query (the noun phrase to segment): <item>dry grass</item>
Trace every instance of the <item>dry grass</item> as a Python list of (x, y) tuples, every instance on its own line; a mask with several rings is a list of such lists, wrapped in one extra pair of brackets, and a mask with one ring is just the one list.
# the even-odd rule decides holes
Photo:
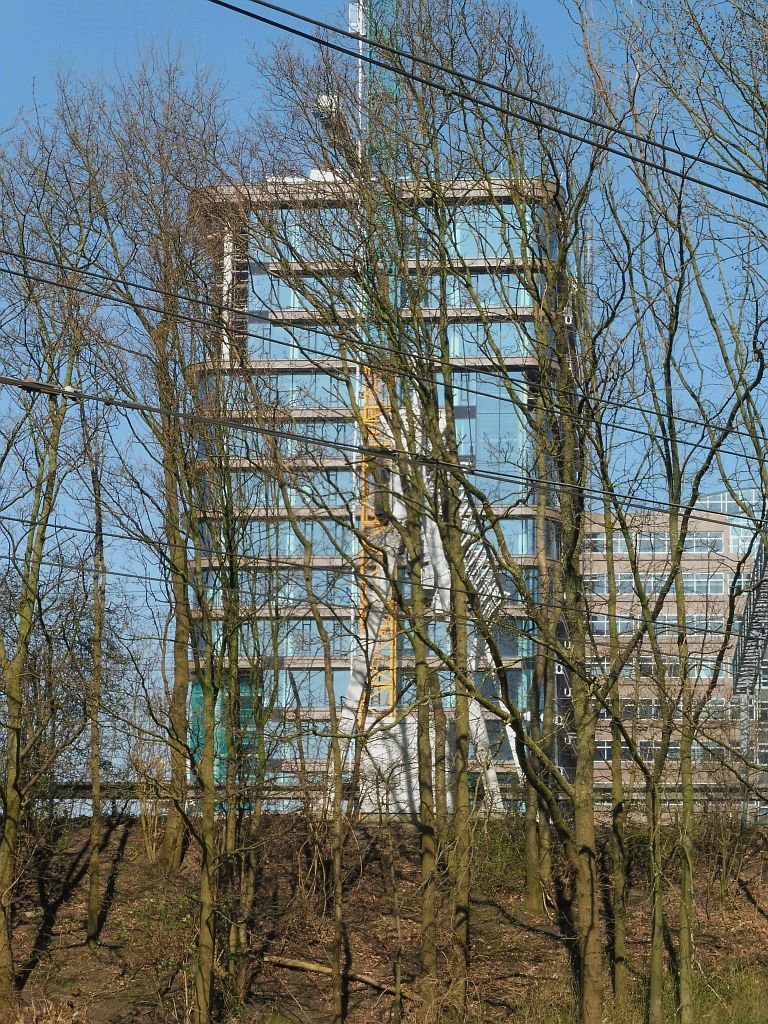
[[(184, 1024), (188, 1021), (194, 968), (196, 851), (192, 845), (179, 878), (169, 885), (146, 861), (137, 826), (121, 848), (122, 829), (116, 829), (104, 856), (105, 869), (115, 868), (114, 896), (97, 950), (84, 948), (85, 878), (81, 879), (58, 907), (50, 936), (22, 994), (26, 1006), (8, 1024)], [(469, 1024), (576, 1024), (577, 1010), (568, 949), (552, 906), (544, 917), (532, 919), (524, 911), (522, 847), (517, 822), (510, 820), (479, 827), (473, 836), (473, 948)], [(303, 850), (299, 823), (275, 822), (275, 835), (265, 835), (264, 875), (253, 928), (255, 972), (247, 1005), (224, 1005), (221, 1020), (227, 1024), (322, 1024), (329, 1019), (331, 986), (326, 978), (261, 962), (261, 952), (326, 964), (333, 926)], [(767, 1024), (768, 1009), (768, 849), (757, 842), (728, 863), (738, 864), (738, 875), (723, 882), (719, 869), (722, 843), (709, 850), (701, 843), (697, 884), (697, 1024)], [(391, 983), (396, 932), (388, 883), (377, 855), (376, 834), (361, 827), (349, 844), (344, 910), (351, 971)], [(415, 832), (403, 826), (396, 834), (403, 985), (418, 986), (420, 884)], [(644, 866), (640, 855), (634, 858), (629, 911), (631, 973), (636, 982), (631, 1004), (621, 1015), (609, 1006), (604, 1019), (611, 1024), (642, 1024), (647, 940), (647, 893)], [(348, 1024), (366, 1024), (390, 1018), (392, 998), (358, 983), (350, 983)], [(22, 964), (40, 937), (42, 919), (33, 882), (26, 890), (17, 928), (18, 962)], [(52, 859), (46, 883), (49, 899), (56, 896), (56, 878), (66, 877), (84, 837), (74, 827)], [(445, 997), (450, 979), (450, 896), (447, 877), (441, 879), (440, 990)], [(670, 862), (668, 924), (673, 944), (676, 925), (675, 864)], [(406, 1003), (403, 1024), (427, 1024), (422, 1007)], [(666, 1019), (674, 1021), (675, 995), (670, 984), (666, 1002)], [(428, 1024), (443, 1024), (440, 1000)]]
[(87, 1008), (77, 1006), (70, 1000), (65, 1006), (47, 999), (31, 999), (28, 1005), (20, 1007), (11, 1019), (12, 1024), (89, 1024), (89, 1018)]

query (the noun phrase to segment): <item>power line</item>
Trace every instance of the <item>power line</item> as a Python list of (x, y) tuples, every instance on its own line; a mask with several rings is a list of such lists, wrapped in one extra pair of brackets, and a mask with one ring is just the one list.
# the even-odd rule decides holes
[[(624, 128), (555, 104), (529, 94), (442, 64), (384, 42), (376, 38), (346, 30), (341, 27), (263, 0), (247, 0), (247, 2), (333, 33), (359, 43), (364, 43), (382, 52), (411, 61), (422, 66), (527, 103), (531, 105), (622, 137), (628, 140), (736, 177), (762, 188), (768, 183), (749, 174), (712, 159), (634, 132)], [(387, 65), (394, 73), (406, 73)], [(311, 37), (314, 42), (321, 45), (317, 37)], [(357, 59), (366, 59), (357, 51)], [(289, 28), (275, 23), (277, 27)]]
[[(303, 570), (303, 556), (267, 556), (265, 560), (260, 556), (251, 556), (238, 552), (242, 561), (237, 570), (247, 579), (249, 574), (263, 570), (264, 566), (249, 563), (249, 559), (259, 559), (267, 561), (267, 569), (271, 571)], [(340, 566), (313, 566), (317, 571), (348, 576), (352, 582), (360, 575), (349, 565), (353, 560), (347, 556), (337, 556), (348, 559)], [(120, 571), (106, 568), (108, 574), (131, 579), (168, 584), (167, 579), (142, 573)], [(603, 605), (591, 608), (589, 613), (602, 615), (609, 619), (641, 621), (637, 617), (619, 612), (611, 615)], [(91, 568), (84, 563), (66, 563), (56, 560), (43, 560), (43, 564), (75, 571), (87, 571)], [(91, 534), (94, 530), (65, 524), (50, 524), (49, 529)], [(657, 576), (663, 576), (670, 571), (658, 567), (660, 563), (650, 560), (644, 568), (646, 577), (649, 572)], [(509, 608), (523, 610), (526, 603), (514, 600), (510, 595), (503, 595), (509, 599), (503, 602)], [(473, 590), (472, 594), (482, 597), (499, 598), (499, 592)], [(737, 566), (723, 563), (715, 572), (730, 574)], [(220, 564), (208, 564), (201, 572), (219, 573), (222, 568)], [(12, 521), (30, 526), (35, 525), (34, 521), (15, 517), (3, 517)], [(199, 586), (200, 580), (193, 580), (193, 573), (188, 573), (187, 586)], [(113, 538), (136, 540), (129, 535), (104, 534)], [(584, 572), (585, 581), (587, 584), (595, 572)], [(219, 555), (209, 556), (209, 561), (218, 563)], [(8, 554), (1, 556), (13, 562), (13, 555)], [(692, 629), (691, 633), (709, 632), (705, 630)], [(504, 563), (500, 561), (496, 568), (504, 570)], [(707, 596), (710, 597), (727, 597), (727, 594)], [(355, 534), (354, 528), (349, 527), (350, 533)], [(603, 577), (607, 573), (596, 573)], [(267, 601), (262, 608), (269, 607)], [(523, 567), (528, 567), (528, 563), (524, 563)], [(334, 607), (346, 607), (341, 604)], [(604, 595), (596, 594), (598, 598)]]
[[(67, 523), (49, 522), (46, 529), (56, 532), (64, 531), (91, 536), (95, 533), (95, 527), (88, 528)], [(27, 526), (37, 526), (36, 520), (8, 515), (0, 512), (0, 522), (12, 522)], [(105, 538), (136, 543), (139, 538), (128, 533), (120, 534), (109, 531), (103, 529), (102, 534)], [(145, 538), (140, 541), (150, 547), (162, 545), (160, 538), (155, 541)]]
[[(52, 568), (92, 575), (93, 567), (85, 562), (80, 563), (59, 561), (54, 559), (40, 559), (39, 564), (48, 568)], [(133, 581), (139, 581), (163, 583), (167, 584), (167, 580), (142, 573), (124, 571), (105, 566), (102, 568), (106, 574), (113, 577), (129, 579)], [(15, 563), (17, 559), (9, 553), (1, 556), (10, 562)], [(146, 589), (141, 592), (146, 593)]]
[[(366, 455), (379, 460), (392, 461), (399, 459), (431, 469), (442, 469), (500, 483), (513, 483), (529, 492), (537, 486), (550, 490), (556, 488), (603, 499), (637, 501), (634, 497), (614, 491), (514, 474), (468, 467), (442, 459), (414, 455), (404, 450), (355, 444), (305, 435), (242, 421), (179, 411), (178, 416), (200, 425), (219, 426), (252, 432), (279, 440), (300, 441), (337, 451)], [(133, 411), (147, 412), (157, 415), (168, 415), (162, 407), (115, 397), (89, 393), (74, 388), (33, 380), (1, 375), (0, 383), (29, 392), (44, 394), (76, 402), (88, 401)], [(635, 508), (627, 507), (624, 511), (629, 513), (676, 510), (694, 515), (697, 510), (704, 512), (696, 503), (664, 502), (654, 499), (640, 499)], [(737, 513), (729, 515), (706, 510), (706, 518), (730, 523), (736, 520), (748, 523), (752, 528), (759, 527), (761, 520)]]
[[(15, 277), (84, 294), (131, 308), (160, 314), (180, 321), (222, 329), (222, 323), (133, 301), (127, 298), (100, 292), (67, 282), (58, 281), (5, 267), (0, 267), (0, 272)], [(23, 261), (29, 261), (95, 278), (123, 287), (133, 287), (167, 297), (187, 301), (194, 301), (181, 294), (132, 281), (123, 281), (105, 274), (19, 253), (1, 248), (0, 252)], [(336, 359), (356, 366), (385, 371), (392, 370), (387, 365), (346, 356), (330, 356), (321, 350), (293, 342), (280, 341), (278, 345), (318, 357)], [(629, 402), (581, 395), (568, 389), (562, 389), (562, 393), (582, 400), (586, 398), (592, 403), (623, 411), (630, 410), (643, 415), (655, 415), (654, 411)], [(529, 387), (536, 386), (531, 378), (517, 378), (496, 366), (473, 368), (473, 372)], [(701, 429), (723, 430), (721, 425), (675, 414), (675, 421)], [(606, 425), (642, 437), (650, 437), (649, 431), (608, 420)], [(460, 392), (496, 400), (506, 398), (476, 388), (460, 387)], [(762, 464), (757, 456), (723, 448), (722, 452), (743, 460)], [(237, 331), (238, 335), (274, 344), (272, 337), (247, 331)], [(678, 438), (679, 443), (694, 449), (708, 450), (705, 443)], [(731, 427), (729, 434), (742, 437), (754, 443), (754, 437), (745, 431)], [(402, 367), (398, 374), (418, 381), (423, 379), (415, 372)], [(235, 308), (211, 303), (206, 304), (223, 312), (238, 313), (244, 312)], [(577, 414), (558, 404), (554, 406), (560, 414), (578, 420)], [(466, 371), (466, 367), (454, 365), (456, 372)], [(437, 360), (429, 360), (434, 369), (439, 369)], [(383, 352), (392, 352), (391, 347), (384, 346)]]
[[(498, 625), (512, 628), (518, 635), (529, 635), (531, 630), (521, 627), (520, 620), (510, 613), (515, 610), (525, 612), (525, 602), (517, 601), (505, 593), (503, 603), (506, 613), (501, 608), (498, 613)], [(600, 605), (587, 610), (589, 615), (622, 622), (628, 621), (638, 625), (646, 623), (643, 618), (623, 612), (610, 613)], [(322, 617), (345, 623), (349, 617), (349, 610), (355, 606), (321, 601), (324, 610), (330, 613)], [(147, 575), (120, 571), (105, 567), (105, 571), (108, 575), (138, 580), (162, 583), (168, 583), (164, 579)], [(41, 559), (40, 564), (49, 567), (79, 572), (87, 571), (91, 568), (84, 564), (68, 563), (51, 559)], [(709, 627), (687, 627), (687, 632), (692, 635), (716, 638), (725, 634)], [(151, 636), (117, 637), (127, 642), (131, 640), (152, 640), (160, 642), (170, 641), (168, 635), (155, 635)], [(223, 618), (217, 616), (224, 611), (222, 605), (211, 602), (211, 614), (208, 619), (209, 623), (224, 622)], [(302, 621), (310, 618), (306, 615), (292, 615), (279, 614), (279, 620), (288, 623)], [(264, 612), (272, 613), (275, 609), (267, 602), (262, 605), (253, 605), (250, 610), (257, 615)], [(281, 564), (301, 570), (303, 565), (278, 559), (270, 559), (270, 569)], [(479, 598), (500, 596), (487, 591), (475, 590), (462, 592)], [(670, 623), (660, 622), (652, 617), (652, 624), (659, 627), (658, 634), (664, 636)], [(281, 606), (280, 611), (284, 612), (288, 610), (293, 613), (304, 606), (297, 602)], [(237, 620), (237, 625), (246, 625), (253, 621), (270, 621), (266, 618), (248, 618), (243, 616)], [(402, 626), (398, 631), (398, 635), (406, 635), (414, 627)], [(446, 622), (444, 618), (435, 615), (430, 622)], [(464, 621), (477, 623), (477, 616), (468, 616)], [(240, 566), (239, 571), (248, 574), (249, 566)], [(725, 617), (714, 612), (711, 617), (715, 619)], [(11, 555), (2, 555), (6, 560), (13, 561)], [(708, 596), (727, 598), (728, 594)], [(350, 571), (349, 575), (353, 580), (357, 576)], [(713, 610), (708, 607), (707, 612), (708, 618)], [(603, 634), (592, 634), (597, 638)], [(408, 619), (407, 612), (403, 617)]]
[[(306, 443), (341, 451), (353, 451), (391, 460), (401, 456), (431, 468), (449, 468), (454, 471), (459, 467), (439, 460), (414, 457), (410, 453), (389, 449), (385, 453), (380, 449), (346, 443), (250, 424), (240, 419), (226, 419), (179, 412), (180, 416), (194, 422), (256, 432), (282, 440), (302, 440)], [(48, 392), (79, 400), (90, 400), (111, 406), (163, 415), (168, 413), (160, 407), (118, 399), (113, 396), (84, 396), (73, 388)], [(529, 489), (538, 484), (553, 487), (551, 482), (474, 468), (465, 468), (466, 474), (500, 483), (509, 482)], [(0, 272), (103, 298), (109, 298), (100, 293), (62, 282), (58, 282), (0, 267)], [(0, 378), (0, 382), (30, 390), (39, 390), (55, 387), (42, 382), (26, 381), (16, 378)], [(577, 490), (581, 494), (605, 498), (608, 492), (583, 485), (566, 485), (560, 482), (556, 486)], [(669, 510), (673, 505), (646, 500), (638, 509), (645, 511)], [(758, 457), (724, 450), (741, 458), (759, 462)], [(698, 427), (723, 430), (721, 426), (692, 421)], [(743, 515), (735, 514), (725, 519), (740, 519), (754, 525), (754, 521)], [(741, 435), (753, 440), (748, 433), (730, 428), (729, 433)], [(674, 503), (680, 510), (695, 507), (679, 503)], [(156, 307), (143, 306), (150, 311), (164, 312)], [(614, 493), (613, 498), (628, 498), (628, 496)], [(183, 317), (177, 314), (182, 319), (199, 319)], [(684, 418), (676, 417), (681, 423)]]
[[(588, 138), (568, 129), (550, 125), (538, 118), (505, 108), (500, 105), (416, 74), (393, 66), (368, 54), (363, 54), (357, 51), (229, 3), (224, 0), (206, 0), (217, 6), (302, 39), (322, 48), (329, 49), (370, 65), (443, 93), (529, 124), (604, 152), (615, 155), (648, 169), (661, 172), (729, 197), (768, 210), (768, 202), (747, 195), (646, 158), (638, 156), (611, 144)], [(334, 26), (328, 25), (329, 31), (337, 31)], [(405, 54), (410, 59), (416, 59), (409, 54)], [(726, 168), (727, 173), (736, 173)]]

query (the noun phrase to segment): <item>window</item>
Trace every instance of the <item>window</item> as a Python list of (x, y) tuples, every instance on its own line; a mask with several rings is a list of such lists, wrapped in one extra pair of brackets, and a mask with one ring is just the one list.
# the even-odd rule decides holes
[(709, 701), (704, 712), (705, 719), (716, 721), (723, 721), (727, 720), (727, 714), (726, 701), (722, 698), (716, 698), (712, 697)]
[[(535, 298), (514, 273), (500, 272), (473, 271), (465, 274), (455, 273), (440, 275), (411, 274), (400, 284), (400, 306), (406, 309), (416, 306), (426, 310), (442, 308), (483, 310), (487, 309), (504, 310), (528, 309), (534, 306)], [(539, 293), (543, 287), (543, 276), (535, 283)]]
[[(609, 619), (607, 615), (592, 615), (590, 618), (590, 627), (593, 635), (608, 635), (609, 631)], [(632, 632), (635, 626), (635, 620), (630, 616), (616, 616), (616, 626), (618, 634)]]
[(251, 273), (249, 297), (249, 311), (260, 313), (276, 309), (278, 305), (278, 280), (260, 268)]
[(643, 720), (650, 720), (658, 718), (660, 711), (658, 703), (651, 699), (645, 698), (638, 701), (637, 710), (637, 718)]
[(659, 751), (659, 742), (650, 740), (641, 740), (638, 746), (639, 753), (642, 760), (646, 762), (651, 762)]
[(487, 721), (486, 725), (489, 744), (493, 757), (498, 760), (513, 760), (514, 756), (510, 742), (504, 723), (497, 719), (492, 719)]
[(249, 317), (248, 357), (252, 360), (280, 361), (312, 359), (338, 355), (338, 343), (332, 336), (316, 328), (302, 328), (266, 319), (266, 312), (262, 315)]
[[(502, 570), (499, 574), (499, 580), (504, 594), (514, 603), (523, 603), (523, 596), (512, 572)], [(522, 580), (529, 593), (532, 600), (538, 603), (539, 597), (539, 577), (538, 568), (533, 566), (527, 566), (520, 569)]]
[[(229, 475), (232, 494), (232, 499), (235, 505), (242, 507), (263, 507), (267, 502), (267, 483), (261, 474), (246, 470), (231, 470)], [(276, 495), (270, 493), (271, 500), (275, 501)], [(275, 491), (271, 487), (270, 492)]]
[(501, 520), (499, 524), (509, 554), (513, 556), (532, 556), (536, 554), (536, 534), (534, 517), (520, 517), (518, 518)]
[(602, 740), (597, 742), (595, 746), (594, 759), (595, 762), (603, 761), (608, 763), (611, 759), (611, 741)]
[(356, 496), (357, 482), (357, 475), (350, 470), (336, 469), (331, 469), (308, 474), (297, 483), (296, 487), (291, 489), (291, 499), (297, 508), (306, 505), (315, 506), (319, 505), (346, 505)]
[(748, 716), (748, 710), (746, 700), (738, 696), (733, 696), (730, 701), (730, 720), (733, 722), (743, 722)]
[[(631, 573), (615, 573), (614, 578), (614, 592), (618, 595), (632, 595), (636, 593), (635, 576)], [(606, 595), (610, 593), (610, 587), (608, 574), (604, 573), (585, 577), (585, 581), (593, 594)], [(645, 575), (641, 580), (645, 592), (650, 594), (658, 592), (663, 578), (652, 575)]]
[(756, 530), (749, 527), (741, 527), (731, 525), (729, 529), (729, 549), (731, 554), (743, 555), (748, 552), (755, 536)]
[[(316, 621), (312, 618), (289, 620), (285, 638), (281, 648), (281, 653), (287, 656), (306, 657), (320, 657), (323, 653), (323, 647)], [(324, 627), (328, 634), (328, 639), (331, 656), (347, 654), (351, 649), (352, 639), (349, 623), (335, 618), (323, 619)]]
[[(314, 669), (283, 669), (280, 673), (280, 701), (283, 706), (310, 708), (315, 707), (324, 707), (328, 705), (328, 697), (325, 670), (321, 668)], [(333, 668), (332, 673), (333, 692), (337, 703), (341, 702), (348, 692), (350, 677), (350, 670), (346, 668)]]
[[(724, 622), (722, 615), (692, 614), (685, 617), (685, 628), (687, 632), (699, 634), (722, 633)], [(678, 629), (677, 616), (673, 614), (660, 614), (655, 621), (658, 633), (675, 634)]]
[[(715, 658), (690, 655), (688, 665), (690, 677), (708, 679), (714, 675)], [(641, 655), (638, 664), (639, 672), (642, 677), (657, 678), (657, 668), (655, 659), (647, 655)], [(680, 661), (678, 657), (666, 655), (661, 658), (662, 667), (665, 675), (674, 678), (679, 677), (680, 667)], [(727, 674), (727, 665), (724, 663), (721, 671), (723, 675)]]
[(597, 595), (606, 595), (608, 591), (607, 586), (607, 574), (595, 574), (585, 576), (585, 585), (590, 592)]
[(693, 741), (692, 750), (692, 760), (697, 763), (711, 761), (712, 759), (712, 753), (709, 747), (697, 741)]
[(286, 279), (277, 279), (276, 288), (273, 280), (272, 294), (276, 296), (276, 303), (268, 307), (274, 310), (315, 312), (333, 307), (348, 310), (353, 307), (355, 287), (354, 282), (349, 278), (326, 275), (319, 277), (308, 275), (297, 275)]
[(355, 232), (350, 209), (334, 207), (301, 206), (294, 208), (261, 209), (252, 212), (250, 258), (257, 263), (295, 262), (301, 260), (321, 260), (344, 259), (349, 257)]
[(448, 325), (447, 332), (450, 353), (452, 357), (470, 359), (478, 358), (491, 359), (517, 357), (529, 354), (532, 350), (532, 342), (535, 338), (535, 329), (521, 320), (510, 321), (495, 320), (486, 322), (459, 321)]
[(683, 573), (683, 585), (685, 594), (694, 595), (698, 594), (705, 595), (721, 595), (725, 593), (725, 579), (723, 573), (716, 573), (710, 574), (702, 572), (700, 573)]
[[(314, 556), (330, 556), (339, 555), (339, 548), (342, 553), (352, 544), (356, 543), (355, 539), (342, 523), (328, 519), (322, 520), (300, 520), (300, 526), (312, 547)], [(286, 524), (291, 533), (295, 534), (290, 525)], [(298, 544), (294, 544), (294, 550), (298, 549)]]
[(527, 620), (510, 620), (509, 625), (498, 625), (493, 627), (492, 631), (494, 640), (498, 648), (499, 656), (503, 658), (523, 658), (530, 657), (534, 654), (535, 646), (532, 634), (534, 630), (533, 623)]
[[(262, 520), (256, 519), (242, 524), (242, 554), (247, 557), (299, 556), (303, 554), (303, 547), (297, 534), (290, 522), (286, 520)], [(344, 523), (329, 519), (317, 519), (299, 518), (297, 525), (312, 546), (314, 555), (323, 556), (339, 555), (339, 547), (343, 553), (354, 541), (353, 535), (347, 529)]]
[(559, 523), (545, 519), (545, 552), (548, 558), (557, 559), (561, 558), (561, 528)]
[[(302, 419), (293, 421), (283, 427), (286, 432), (290, 432), (293, 436), (286, 440), (286, 454), (302, 455), (312, 450), (312, 444), (318, 444), (322, 447), (326, 441), (333, 445), (348, 446), (354, 442), (355, 430), (355, 424), (350, 420), (333, 420), (329, 419), (317, 420)], [(339, 454), (344, 455), (344, 448), (339, 449), (327, 447), (327, 454), (332, 455)]]
[(690, 553), (698, 553), (703, 554), (717, 552), (722, 552), (724, 549), (722, 531), (693, 531), (687, 534), (684, 543), (684, 551)]
[[(425, 637), (429, 655), (431, 649), (435, 649), (445, 652), (451, 651), (450, 625), (447, 619), (432, 619), (427, 624)], [(405, 656), (413, 656), (413, 644), (412, 637), (407, 631), (410, 625), (406, 622), (397, 640), (398, 653)], [(406, 580), (404, 584), (407, 588), (410, 584)]]
[[(585, 550), (600, 553), (606, 553), (606, 533), (601, 531), (586, 533), (584, 543)], [(623, 535), (619, 533), (614, 533), (613, 538), (613, 552), (617, 554), (627, 554), (627, 547)]]
[[(590, 675), (596, 678), (607, 676), (611, 669), (610, 659), (606, 657), (587, 658), (586, 667)], [(635, 673), (632, 663), (625, 663), (619, 667), (619, 676), (627, 678), (634, 678)], [(601, 712), (600, 717), (609, 717), (607, 712)]]
[[(533, 671), (524, 660), (523, 667), (505, 667), (504, 672), (509, 693), (510, 699), (515, 706), (522, 709), (528, 708), (531, 689), (533, 682)], [(497, 680), (496, 685), (497, 692), (500, 688)], [(543, 692), (540, 698), (543, 702)]]
[[(479, 202), (445, 207), (437, 211), (427, 206), (421, 207), (404, 220), (403, 229), (409, 258), (438, 259), (441, 255), (458, 260), (485, 259), (509, 260), (520, 256), (522, 235), (519, 215), (513, 203), (487, 203)], [(530, 246), (535, 254), (547, 242), (545, 237), (540, 244), (538, 239)]]
[(640, 531), (637, 536), (637, 549), (638, 553), (659, 554), (668, 552), (670, 548), (669, 538), (669, 534), (665, 532), (655, 531)]
[(449, 249), (458, 257), (465, 259), (507, 259), (520, 255), (521, 235), (517, 212), (512, 204), (502, 203), (495, 205), (477, 203), (454, 208), (449, 228)]
[(281, 374), (278, 378), (280, 397), (285, 403), (305, 408), (340, 408), (348, 405), (348, 392), (344, 381), (329, 373), (312, 372), (307, 373)]
[[(512, 400), (506, 385), (497, 375), (472, 371), (462, 371), (453, 374), (453, 402), (459, 453), (465, 463), (519, 476), (526, 473), (531, 459), (531, 438), (524, 420), (524, 415)], [(508, 482), (501, 479), (493, 484), (485, 484), (489, 500), (497, 503), (510, 504), (529, 492), (525, 480)], [(524, 386), (520, 383), (517, 387), (521, 407), (525, 405), (528, 396)]]
[(257, 428), (250, 429), (245, 426), (225, 430), (225, 447), (228, 454), (234, 457), (243, 459), (256, 458), (262, 453), (264, 446), (264, 438)]
[[(313, 595), (321, 602), (328, 605), (347, 606), (351, 604), (356, 593), (353, 574), (339, 569), (323, 569), (311, 570), (311, 583)], [(308, 598), (306, 580), (303, 569), (297, 568), (292, 570), (284, 570), (281, 575), (282, 581), (279, 592), (279, 598), (283, 608), (287, 602), (296, 605), (307, 604)], [(263, 581), (275, 587), (276, 582), (280, 582), (281, 577), (268, 571), (252, 575), (257, 582)]]
[(289, 242), (290, 251), (284, 253), (285, 258), (291, 260), (322, 260), (326, 262), (336, 259), (341, 260), (348, 259), (352, 250), (352, 240), (355, 236), (350, 211), (342, 208), (308, 206), (281, 211), (284, 222), (282, 232)]
[[(315, 762), (315, 767), (319, 765), (327, 765), (330, 758), (331, 748), (331, 738), (330, 723), (315, 720), (301, 723), (301, 752), (306, 762)], [(299, 752), (298, 737), (295, 745), (291, 743), (291, 748), (286, 752), (288, 761), (293, 758), (298, 760)]]

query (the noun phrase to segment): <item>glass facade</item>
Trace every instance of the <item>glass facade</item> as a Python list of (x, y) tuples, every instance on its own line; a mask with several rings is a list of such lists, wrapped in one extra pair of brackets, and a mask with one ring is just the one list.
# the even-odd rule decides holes
[[(277, 762), (297, 756), (323, 760), (328, 752), (328, 721), (321, 716), (331, 700), (341, 706), (349, 686), (353, 655), (361, 649), (354, 565), (359, 563), (359, 433), (349, 406), (361, 382), (342, 378), (338, 360), (350, 338), (352, 313), (363, 306), (357, 285), (341, 266), (357, 250), (354, 212), (308, 204), (262, 213), (253, 221), (247, 263), (247, 358), (250, 364), (224, 373), (224, 386), (235, 410), (246, 412), (256, 403), (278, 408), (275, 439), (245, 424), (226, 431), (230, 494), (238, 518), (237, 648), (240, 661), (240, 705), (253, 720), (246, 727), (250, 735), (258, 725)], [(390, 295), (400, 305), (405, 331), (416, 317), (427, 337), (441, 329), (455, 365), (452, 382), (460, 457), (469, 470), (489, 474), (478, 481), (493, 503), (505, 507), (525, 505), (532, 462), (525, 412), (528, 400), (524, 367), (536, 344), (535, 307), (544, 284), (543, 276), (520, 271), (521, 256), (546, 255), (547, 241), (531, 243), (531, 228), (511, 202), (455, 204), (441, 227), (430, 207), (421, 207), (394, 228), (409, 262), (400, 280), (391, 282)], [(509, 661), (508, 684), (513, 699), (526, 705), (536, 641), (530, 621), (510, 616), (493, 634), (499, 655)], [(214, 564), (206, 574), (204, 599), (214, 615), (195, 642), (221, 656), (232, 649), (222, 613), (227, 591)], [(534, 517), (517, 513), (499, 521), (509, 559), (532, 559), (538, 552)], [(522, 590), (511, 571), (501, 572), (501, 588), (510, 607), (539, 596), (538, 568), (521, 565)], [(413, 646), (405, 628), (398, 637), (400, 702), (413, 700), (408, 665)], [(276, 447), (292, 466), (302, 466), (281, 489), (262, 471)], [(450, 650), (449, 621), (438, 616), (430, 622), (428, 640), (434, 651)], [(558, 557), (558, 525), (548, 520), (543, 540), (549, 558)], [(491, 737), (501, 756), (511, 756), (503, 729)], [(488, 367), (489, 361), (518, 369), (504, 379)], [(441, 252), (449, 268), (439, 273), (428, 264)], [(311, 555), (309, 585), (302, 565), (308, 545)], [(451, 706), (451, 680), (442, 680), (446, 706)], [(320, 625), (308, 607), (314, 597), (321, 609)], [(193, 693), (192, 718), (199, 714), (199, 689)], [(263, 231), (266, 216), (274, 218), (273, 231)], [(490, 675), (482, 686), (500, 692)], [(331, 658), (330, 676), (323, 666), (324, 652)], [(487, 541), (498, 547), (490, 528)], [(213, 543), (205, 546), (215, 562)]]

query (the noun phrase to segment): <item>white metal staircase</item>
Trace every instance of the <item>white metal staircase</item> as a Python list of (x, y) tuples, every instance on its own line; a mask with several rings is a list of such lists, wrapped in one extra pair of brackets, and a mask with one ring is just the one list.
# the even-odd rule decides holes
[[(476, 592), (481, 614), (486, 623), (494, 623), (503, 612), (506, 597), (499, 583), (498, 575), (483, 535), (482, 521), (474, 508), (469, 495), (464, 492), (461, 503), (462, 549), (467, 574)], [(483, 772), (487, 802), (492, 810), (499, 810), (503, 808), (501, 792), (488, 735), (487, 724), (481, 707), (476, 700), (470, 700), (470, 732), (477, 759)], [(475, 629), (470, 654), (470, 665), (473, 672), (479, 671), (487, 660), (486, 646)], [(515, 756), (514, 737), (508, 725), (506, 730), (518, 774), (519, 770)]]
[(740, 634), (734, 657), (734, 685), (736, 692), (752, 693), (761, 683), (761, 677), (764, 672), (768, 672), (768, 578), (766, 574), (766, 553), (762, 542), (754, 562), (752, 577), (752, 588), (748, 596), (744, 609)]

